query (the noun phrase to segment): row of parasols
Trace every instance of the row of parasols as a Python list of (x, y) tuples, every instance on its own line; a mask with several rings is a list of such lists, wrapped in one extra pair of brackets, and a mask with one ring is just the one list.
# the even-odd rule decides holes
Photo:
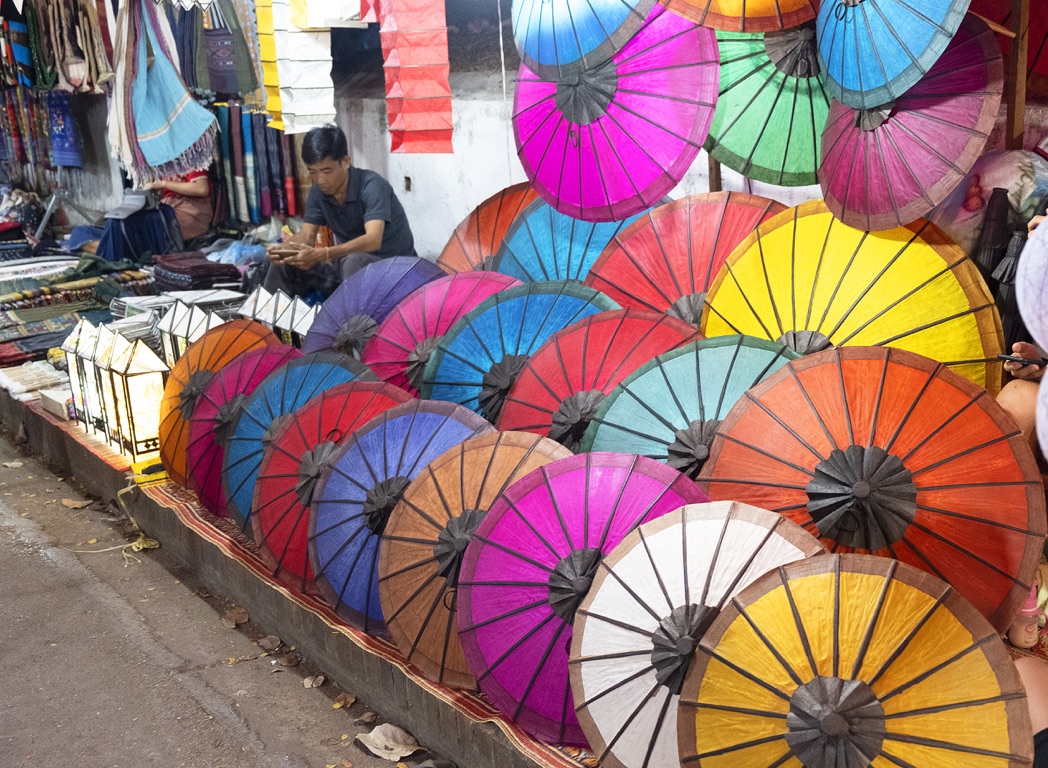
[[(856, 754), (900, 764), (1018, 765), (1031, 754), (1032, 737), (1021, 688), (1000, 637), (1027, 595), (1046, 531), (1043, 487), (1029, 445), (986, 390), (929, 358), (891, 347), (843, 347), (800, 356), (783, 343), (739, 335), (705, 338), (678, 317), (616, 306), (595, 290), (570, 282), (515, 285), (496, 272), (420, 277), (417, 259), (387, 259), (359, 273), (354, 291), (328, 300), (306, 346), (351, 343), (369, 319), (376, 329), (362, 348), (365, 359), (389, 321), (415, 330), (461, 314), (448, 332), (400, 346), (399, 361), (368, 365), (340, 351), (294, 351), (257, 323), (240, 319), (212, 329), (186, 351), (172, 371), (162, 405), (161, 454), (173, 480), (192, 487), (212, 513), (229, 516), (252, 537), (277, 578), (293, 589), (319, 592), (347, 622), (369, 633), (387, 633), (418, 671), (448, 686), (478, 689), (527, 732), (553, 743), (590, 744), (607, 765), (852, 765)], [(347, 296), (389, 295), (407, 293), (386, 314), (336, 313)], [(459, 403), (440, 398), (437, 385), (470, 394)], [(446, 379), (427, 378), (445, 359), (457, 365)], [(988, 368), (961, 361), (955, 368), (986, 377)], [(480, 286), (489, 294), (471, 311), (468, 296)], [(419, 369), (424, 401), (408, 393)], [(805, 218), (794, 210), (778, 215), (790, 227)], [(951, 295), (935, 278), (937, 302)], [(955, 275), (942, 264), (930, 275)]]
[[(558, 212), (589, 222), (621, 221), (637, 215), (669, 193), (681, 181), (702, 148), (715, 160), (751, 179), (788, 186), (820, 184), (828, 208), (844, 223), (861, 229), (884, 230), (908, 224), (927, 215), (957, 187), (982, 152), (999, 114), (1005, 78), (1001, 47), (988, 22), (969, 10), (970, 0), (940, 0), (919, 4), (894, 0), (779, 0), (747, 3), (734, 0), (586, 0), (514, 0), (512, 17), (514, 36), (522, 63), (516, 86), (513, 120), (518, 156), (531, 185)], [(972, 7), (997, 19), (1011, 10), (1011, 4), (984, 0)]]

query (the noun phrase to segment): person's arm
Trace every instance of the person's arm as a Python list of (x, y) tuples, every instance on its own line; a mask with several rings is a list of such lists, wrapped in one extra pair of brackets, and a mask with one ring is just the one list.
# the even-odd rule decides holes
[(298, 258), (303, 252), (325, 250), (314, 248), (319, 226), (307, 222), (302, 225), (300, 230), (285, 241), (270, 243), (267, 247), (267, 256), (270, 261), (304, 269), (318, 262), (313, 261), (307, 266), (301, 266)]
[(1028, 232), (1031, 233), (1042, 223), (1043, 223), (1046, 218), (1045, 214), (1035, 215), (1028, 223)]
[(210, 195), (210, 188), (209, 179), (205, 176), (200, 176), (188, 181), (160, 180), (146, 184), (146, 189), (166, 191), (185, 197), (206, 197)]
[[(1004, 370), (1015, 379), (1038, 381), (1044, 376), (1045, 368), (1038, 365), (1025, 365), (1021, 363), (1008, 361), (1004, 363)], [(1042, 356), (1034, 344), (1026, 342), (1018, 342), (1013, 345), (1011, 354), (1028, 359), (1037, 360)]]

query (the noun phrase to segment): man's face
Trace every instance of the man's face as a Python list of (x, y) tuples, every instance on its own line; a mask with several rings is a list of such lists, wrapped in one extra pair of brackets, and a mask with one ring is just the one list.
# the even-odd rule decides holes
[(346, 186), (351, 161), (348, 157), (338, 161), (325, 158), (315, 164), (307, 165), (312, 183), (319, 187), (323, 194), (334, 196)]

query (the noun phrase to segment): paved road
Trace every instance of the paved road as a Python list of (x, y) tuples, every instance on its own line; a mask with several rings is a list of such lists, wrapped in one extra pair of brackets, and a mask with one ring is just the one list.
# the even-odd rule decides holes
[(5, 438), (0, 438), (0, 767), (80, 768), (301, 768), (394, 766), (362, 752), (353, 742), (354, 735), (373, 726), (353, 726), (368, 709), (363, 701), (349, 709), (332, 707), (338, 692), (329, 682), (316, 689), (303, 687), (303, 677), (315, 673), (293, 653), (267, 654), (253, 641), (267, 633), (250, 622), (231, 630), (220, 619), (233, 605), (219, 596), (209, 595), (191, 574), (166, 559), (162, 549), (141, 554), (126, 563), (120, 551), (84, 553), (125, 544), (125, 520), (97, 502), (83, 509), (70, 509), (61, 502), (87, 499), (34, 459), (21, 455)]

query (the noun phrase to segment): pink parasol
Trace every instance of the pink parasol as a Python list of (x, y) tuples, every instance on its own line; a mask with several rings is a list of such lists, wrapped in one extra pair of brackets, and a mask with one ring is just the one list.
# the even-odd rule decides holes
[(844, 223), (861, 230), (885, 230), (910, 223), (924, 216), (949, 195), (975, 163), (998, 116), (1004, 81), (1002, 56), (992, 32), (983, 20), (969, 14), (939, 60), (917, 84), (893, 102), (872, 109), (854, 110), (836, 101), (832, 102), (823, 139), (822, 163), (818, 173), (827, 206)]
[(443, 335), (462, 317), (496, 292), (522, 284), (515, 278), (494, 272), (460, 272), (438, 279), (419, 288), (400, 303), (377, 328), (364, 350), (362, 359), (379, 378), (396, 385), (413, 395), (418, 396), (424, 370), (429, 359)]
[(522, 64), (515, 98), (514, 125), (519, 157), (531, 183), (555, 209), (586, 221), (613, 221), (628, 218), (655, 204), (676, 186), (696, 157), (711, 127), (719, 84), (719, 54), (715, 34), (656, 5), (637, 34), (612, 58), (579, 74), (554, 81), (544, 80)]
[(246, 399), (271, 372), (291, 361), (302, 357), (302, 353), (293, 347), (274, 345), (242, 354), (221, 368), (202, 392), (193, 410), (189, 428), (189, 440), (187, 448), (188, 486), (197, 493), (199, 500), (212, 514), (223, 517), (229, 515), (222, 485), (221, 472), (226, 441)]
[(603, 557), (638, 526), (688, 504), (705, 502), (707, 497), (692, 481), (665, 465), (640, 456), (614, 453), (589, 453), (559, 460), (533, 471), (512, 485), (494, 503), (466, 550), (459, 578), (459, 631), (469, 666), (483, 692), (526, 731), (550, 743), (584, 745), (586, 741), (574, 712), (568, 664), (574, 618)]

